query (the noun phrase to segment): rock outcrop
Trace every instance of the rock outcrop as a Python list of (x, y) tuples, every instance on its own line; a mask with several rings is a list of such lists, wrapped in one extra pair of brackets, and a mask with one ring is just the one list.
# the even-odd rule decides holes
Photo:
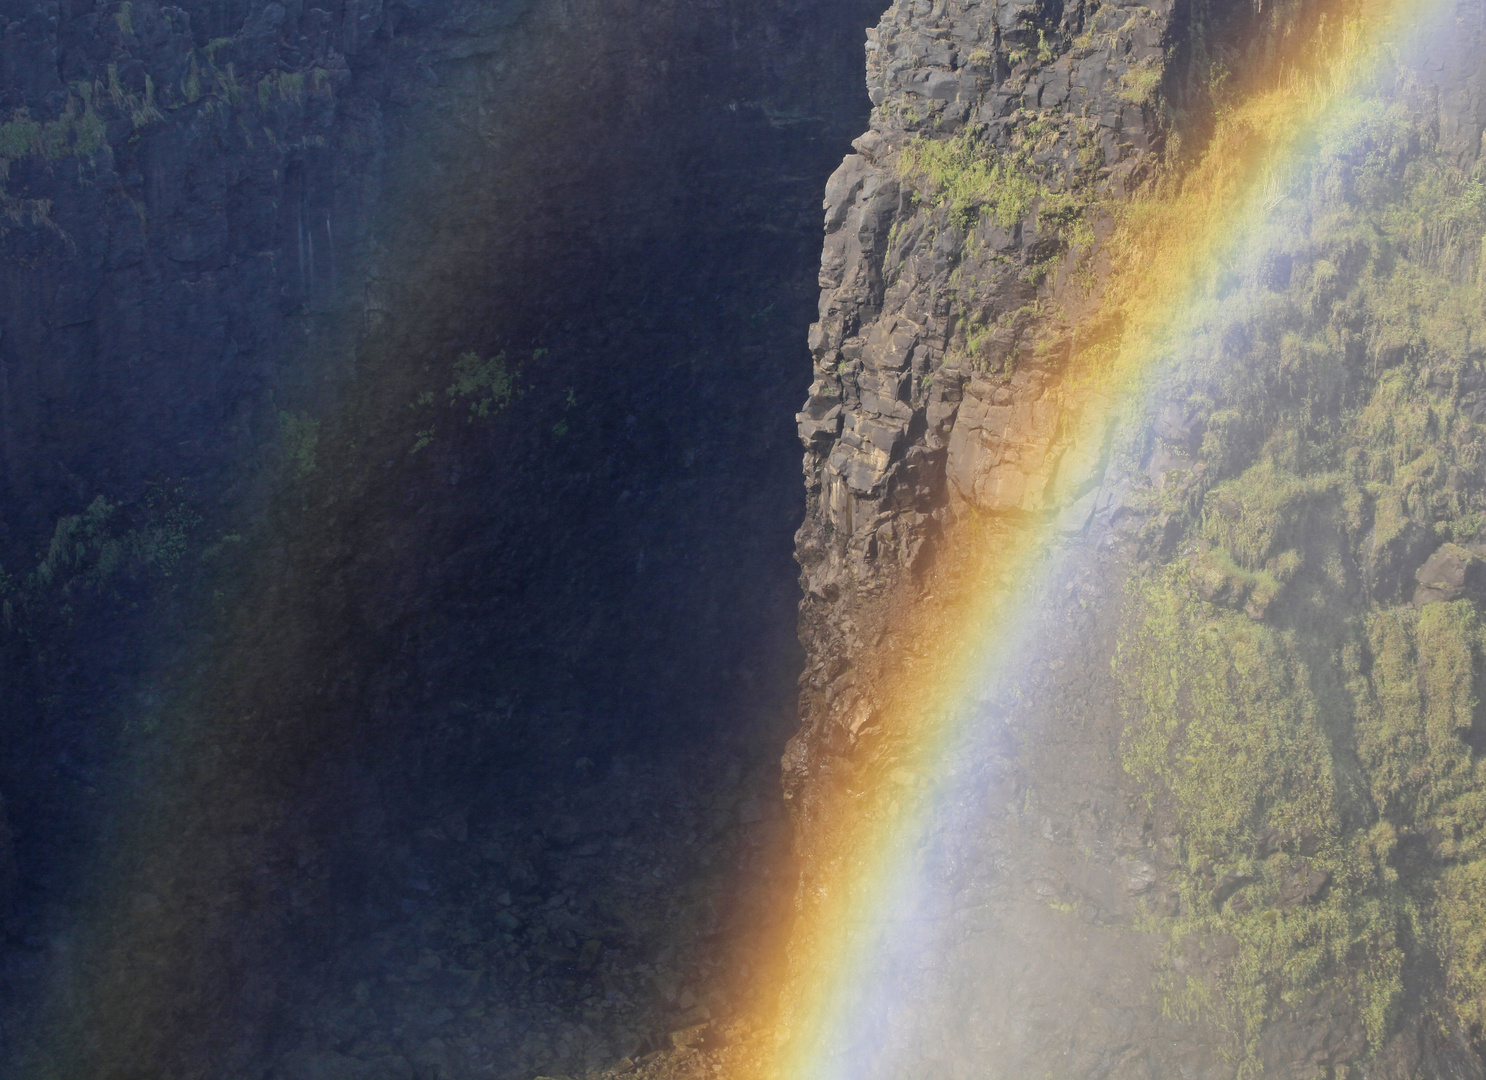
[[(873, 601), (921, 567), (946, 514), (967, 506), (995, 514), (1040, 512), (1059, 458), (1056, 354), (1038, 351), (1039, 307), (1057, 288), (1070, 241), (1057, 227), (1054, 206), (1075, 207), (1132, 189), (1147, 171), (1161, 134), (1145, 102), (1130, 90), (1148, 73), (1156, 79), (1168, 51), (1172, 7), (1066, 5), (1056, 15), (1034, 4), (896, 4), (868, 40), (869, 92), (874, 103), (873, 126), (827, 184), (820, 318), (809, 333), (816, 375), (799, 421), (810, 507), (797, 541), (805, 596), (801, 626), (812, 664), (805, 678), (807, 710), (813, 718), (851, 708), (845, 695), (828, 692), (868, 635), (846, 627), (872, 620)], [(1016, 205), (971, 217), (939, 202), (933, 178), (913, 163), (919, 139), (960, 141), (959, 151), (1013, 162), (1018, 174), (997, 178)]]
[[(1020, 630), (1037, 644), (1024, 672), (983, 708), (1006, 737), (991, 759), (954, 764), (977, 775), (997, 810), (951, 856), (953, 908), (934, 918), (945, 945), (925, 983), (942, 994), (904, 1021), (899, 1051), (938, 1075), (1229, 1076), (1240, 1066), (1256, 1075), (1481, 1076), (1483, 1065), (1465, 1037), (1474, 1006), (1445, 986), (1475, 982), (1473, 959), (1442, 981), (1422, 945), (1373, 1014), (1362, 1007), (1373, 960), (1345, 960), (1299, 991), (1281, 948), (1260, 962), (1254, 927), (1347, 910), (1361, 951), (1395, 934), (1355, 914), (1402, 877), (1422, 908), (1458, 887), (1433, 876), (1469, 852), (1421, 839), (1419, 856), (1375, 854), (1374, 878), (1339, 886), (1337, 852), (1401, 818), (1377, 778), (1392, 767), (1367, 725), (1404, 708), (1368, 666), (1393, 664), (1380, 627), (1392, 618), (1422, 635), (1451, 619), (1475, 626), (1477, 466), (1431, 457), (1430, 509), (1393, 510), (1401, 471), (1346, 472), (1395, 453), (1373, 416), (1393, 384), (1472, 405), (1479, 356), (1444, 346), (1443, 322), (1393, 345), (1394, 311), (1359, 298), (1386, 275), (1380, 246), (1339, 272), (1340, 221), (1398, 207), (1376, 233), (1403, 247), (1410, 223), (1435, 214), (1416, 186), (1431, 169), (1464, 180), (1479, 155), (1481, 14), (1465, 4), (1385, 97), (1410, 141), (1379, 188), (1323, 186), (1273, 199), (1297, 232), (1221, 283), (1194, 359), (1171, 375), (1132, 446), (1072, 470), (1072, 399), (1063, 382), (1110, 265), (1101, 252), (1122, 206), (1201, 155), (1224, 71), (1241, 71), (1320, 5), (1267, 17), (1245, 5), (900, 1), (867, 41), (872, 124), (826, 187), (820, 314), (808, 337), (817, 367), (798, 422), (810, 506), (796, 542), (801, 572), (802, 726), (782, 759), (807, 898), (832, 870), (829, 803), (871, 770), (885, 674), (914, 653), (907, 615), (958, 584), (955, 532), (1010, 542), (1035, 524), (1053, 548), (1075, 539)], [(1223, 650), (1263, 642), (1265, 660), (1233, 660), (1234, 670), (1327, 671), (1315, 685), (1337, 800), (1312, 826), (1280, 825), (1281, 809), (1310, 785), (1267, 758), (1273, 788), (1245, 803), (1242, 827), (1207, 849), (1203, 822), (1230, 812), (1209, 784), (1245, 759), (1236, 742), (1206, 758), (1178, 734), (1227, 701), (1239, 726), (1265, 723), (1264, 690), (1239, 678), (1201, 698), (1194, 686), (1235, 654), (1182, 649), (1219, 624)], [(1324, 380), (1285, 383), (1280, 358), (1308, 333), (1348, 421), (1336, 430), (1307, 425)], [(1322, 596), (1337, 603), (1331, 661), (1290, 646)], [(1476, 256), (1429, 254), (1414, 240), (1416, 265), (1468, 291)], [(1158, 642), (1148, 591), (1159, 580), (1192, 622)], [(1450, 411), (1417, 445), (1474, 447), (1477, 435)], [(1184, 680), (1173, 705), (1131, 687), (1148, 670)], [(1281, 438), (1316, 451), (1278, 487)], [(1340, 150), (1349, 178), (1377, 153), (1367, 141)], [(1465, 719), (1447, 753), (1469, 755), (1479, 735)], [(1217, 991), (1207, 1008), (1182, 995), (1198, 984)], [(1219, 356), (1249, 374), (1226, 376)]]
[[(1173, 6), (898, 3), (868, 39), (869, 91), (874, 123), (827, 185), (820, 317), (809, 333), (816, 375), (799, 422), (810, 504), (796, 543), (805, 595), (801, 624), (809, 660), (802, 700), (812, 728), (841, 724), (856, 705), (849, 688), (855, 656), (880, 632), (886, 599), (923, 568), (946, 519), (969, 508), (994, 515), (1043, 512), (1061, 453), (1057, 380), (1068, 342), (1049, 341), (1042, 313), (1070, 271), (1069, 249), (1079, 241), (1058, 224), (1101, 199), (1121, 197), (1148, 175), (1163, 137), (1150, 103), (1172, 50)], [(968, 215), (935, 181), (933, 163), (920, 160), (927, 141), (965, 157), (1006, 163), (985, 196), (1010, 202)], [(1081, 527), (1092, 506), (1072, 510)]]

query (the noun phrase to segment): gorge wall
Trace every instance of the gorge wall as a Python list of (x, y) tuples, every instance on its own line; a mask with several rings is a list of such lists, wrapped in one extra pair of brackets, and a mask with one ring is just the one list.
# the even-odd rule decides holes
[(790, 713), (797, 656), (790, 542), (800, 508), (790, 416), (813, 291), (818, 190), (862, 119), (860, 29), (878, 16), (872, 4), (65, 2), (9, 5), (3, 14), (4, 197), (0, 361), (6, 470), (0, 510), (5, 619), (0, 788), (7, 814), (3, 1051), (6, 1075), (141, 1076), (485, 1075), (580, 1069), (647, 1049), (702, 1003), (739, 905), (727, 896), (781, 839), (771, 740)]
[[(1258, 238), (1196, 289), (1191, 325), (1149, 400), (1086, 474), (1073, 468), (1077, 361), (1131, 264), (1128, 217), (1266, 134), (1233, 126), (1297, 39), (1328, 43), (1348, 4), (971, 0), (622, 0), (26, 1), (0, 13), (0, 681), (1, 1072), (37, 1076), (338, 1078), (767, 1075), (801, 994), (800, 936), (840, 867), (843, 817), (889, 831), (939, 780), (895, 765), (902, 688), (956, 632), (990, 554), (1035, 534), (1061, 560), (1024, 626), (1026, 666), (977, 706), (994, 731), (974, 759), (950, 761), (992, 812), (948, 847), (923, 953), (864, 973), (923, 995), (866, 1025), (896, 1077), (1479, 1077), (1486, 994), (1480, 748), (1486, 458), (1482, 458), (1483, 9), (1459, 2), (1423, 49), (1367, 83), (1267, 201)], [(794, 914), (796, 968), (779, 973)]]
[(810, 504), (796, 543), (802, 572), (803, 724), (782, 760), (802, 864), (801, 909), (840, 886), (845, 819), (873, 814), (870, 786), (897, 785), (880, 830), (940, 781), (893, 766), (911, 708), (897, 688), (934, 663), (927, 642), (952, 640), (955, 592), (988, 586), (969, 566), (1035, 536), (1062, 561), (1024, 620), (1027, 666), (978, 705), (991, 752), (945, 766), (967, 772), (988, 806), (972, 835), (948, 837), (926, 954), (869, 972), (882, 983), (928, 987), (881, 1018), (874, 1067), (905, 1076), (1481, 1076), (1478, 871), (1481, 642), (1473, 581), (1482, 521), (1475, 397), (1480, 380), (1480, 189), (1482, 8), (1456, 4), (1416, 51), (1398, 55), (1272, 191), (1264, 228), (1206, 281), (1141, 413), (1086, 472), (1075, 447), (1079, 342), (1120, 333), (1106, 308), (1122, 264), (1121, 221), (1209, 175), (1215, 154), (1257, 153), (1236, 116), (1287, 44), (1348, 17), (1346, 5), (895, 2), (867, 42), (872, 124), (828, 183), (819, 316), (809, 332), (816, 378), (798, 418)]

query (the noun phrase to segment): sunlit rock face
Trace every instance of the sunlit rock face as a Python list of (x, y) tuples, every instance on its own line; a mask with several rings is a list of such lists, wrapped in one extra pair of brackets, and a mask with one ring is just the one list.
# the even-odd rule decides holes
[[(956, 11), (895, 4), (868, 41), (869, 83), (875, 122), (827, 185), (820, 316), (809, 337), (818, 377), (799, 419), (812, 507), (798, 542), (806, 592), (805, 620), (817, 665), (850, 650), (849, 638), (826, 645), (842, 628), (828, 613), (833, 599), (861, 588), (874, 592), (903, 567), (911, 570), (948, 505), (968, 503), (994, 513), (1039, 510), (1057, 457), (1056, 409), (1049, 395), (1055, 359), (1031, 355), (1040, 299), (1049, 295), (1061, 253), (1058, 237), (1029, 212), (1036, 195), (1082, 201), (1126, 192), (1144, 174), (1157, 133), (1150, 110), (1123, 94), (1124, 79), (1166, 58), (1172, 8), (1069, 5), (1053, 9), (967, 5)], [(921, 132), (1025, 160), (1027, 172), (989, 213), (919, 208), (904, 170), (904, 148)], [(812, 670), (809, 685), (823, 691), (829, 680)]]
[(954, 587), (965, 535), (1012, 547), (1028, 529), (1063, 556), (1017, 626), (1022, 667), (985, 688), (978, 715), (998, 730), (972, 758), (947, 757), (944, 776), (903, 779), (905, 791), (974, 791), (975, 811), (947, 808), (934, 862), (901, 870), (926, 875), (921, 926), (877, 925), (861, 933), (919, 942), (865, 969), (894, 1004), (833, 1050), (843, 1077), (1482, 1076), (1479, 880), (1482, 636), (1477, 612), (1482, 533), (1480, 238), (1478, 190), (1486, 13), (1478, 3), (1454, 4), (1421, 45), (1357, 92), (1286, 187), (1277, 183), (1258, 239), (1215, 269), (1130, 442), (1111, 447), (1084, 486), (1068, 491), (1070, 358), (1111, 265), (1100, 253), (1122, 211), (1197, 160), (1222, 117), (1223, 94), (1321, 7), (1264, 15), (1245, 5), (1000, 4), (895, 2), (867, 42), (872, 124), (826, 186), (820, 312), (808, 338), (817, 367), (798, 421), (809, 506), (800, 534), (803, 725), (782, 761), (803, 863), (802, 897), (830, 888), (844, 855), (832, 846), (831, 805), (854, 798), (892, 738), (877, 729), (888, 678), (916, 649), (898, 630)]

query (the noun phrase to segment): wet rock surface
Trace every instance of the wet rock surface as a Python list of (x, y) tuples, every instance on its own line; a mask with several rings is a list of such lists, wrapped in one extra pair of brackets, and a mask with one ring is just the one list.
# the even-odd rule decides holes
[[(802, 634), (813, 659), (805, 687), (813, 714), (862, 642), (872, 603), (927, 555), (947, 507), (968, 504), (993, 513), (1038, 512), (1058, 455), (1053, 360), (1032, 356), (1043, 284), (1056, 284), (1062, 249), (1038, 214), (1040, 204), (1059, 195), (1116, 196), (1137, 184), (1160, 137), (1142, 106), (1121, 96), (1122, 78), (1162, 54), (1171, 8), (1068, 5), (1051, 14), (1026, 6), (985, 4), (923, 5), (900, 3), (891, 7), (867, 45), (874, 123), (827, 185), (820, 317), (809, 336), (817, 375), (800, 422), (810, 507), (796, 543), (805, 593)], [(989, 156), (1020, 157), (1042, 191), (1003, 218), (977, 213), (968, 232), (954, 211), (921, 203), (909, 161), (918, 139), (969, 138)], [(831, 693), (830, 710), (849, 708), (848, 694)]]

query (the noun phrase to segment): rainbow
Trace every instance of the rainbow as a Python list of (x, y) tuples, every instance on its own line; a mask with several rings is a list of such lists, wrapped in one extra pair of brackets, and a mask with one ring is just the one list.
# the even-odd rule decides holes
[[(1032, 521), (961, 526), (955, 539), (967, 569), (955, 594), (904, 611), (900, 622), (911, 648), (881, 662), (889, 672), (877, 737), (850, 780), (828, 795), (818, 823), (823, 872), (804, 888), (782, 993), (775, 1060), (754, 1067), (785, 1080), (866, 1080), (908, 1075), (910, 1063), (896, 1060), (889, 1032), (911, 1010), (932, 977), (923, 960), (935, 947), (935, 913), (946, 907), (937, 882), (988, 808), (987, 771), (1001, 727), (997, 717), (1016, 690), (1015, 674), (1040, 650), (1034, 634), (1040, 597), (1058, 578), (1079, 542), (1064, 540), (1056, 509)], [(1056, 508), (1099, 486), (1113, 447), (1142, 433), (1174, 358), (1195, 342), (1214, 303), (1214, 282), (1263, 250), (1279, 201), (1316, 157), (1321, 143), (1354, 121), (1365, 97), (1392, 83), (1405, 56), (1449, 17), (1454, 0), (1363, 0), (1322, 6), (1309, 31), (1290, 34), (1240, 99), (1219, 111), (1209, 146), (1189, 170), (1159, 179), (1117, 211), (1110, 270), (1094, 313), (1078, 322), (1078, 347), (1062, 374), (1060, 406), (1070, 437), (1050, 502)]]
[[(572, 83), (558, 93), (539, 87), (500, 116), (498, 166), (472, 176), (459, 169), (428, 169), (421, 156), (410, 168), (389, 146), (386, 197), (362, 222), (383, 243), (417, 320), (365, 334), (362, 320), (328, 321), (279, 390), (280, 429), (237, 463), (229, 536), (204, 552), (198, 579), (181, 585), (183, 601), (139, 642), (142, 693), (117, 705), (124, 729), (99, 785), (97, 820), (70, 856), (44, 924), (53, 944), (39, 992), (3, 1057), (27, 1080), (112, 1076), (244, 1076), (263, 1069), (262, 1018), (278, 1003), (276, 977), (300, 958), (287, 926), (334, 895), (330, 874), (315, 868), (340, 809), (327, 805), (337, 769), (377, 727), (375, 719), (348, 706), (359, 690), (327, 680), (327, 670), (350, 676), (355, 666), (328, 660), (329, 650), (347, 648), (347, 581), (360, 561), (371, 579), (394, 580), (406, 556), (349, 524), (387, 474), (371, 458), (407, 454), (409, 405), (443, 373), (440, 362), (415, 363), (424, 335), (474, 300), (495, 325), (460, 335), (461, 344), (484, 345), (479, 333), (506, 334), (500, 294), (521, 295), (508, 281), (530, 285), (518, 259), (474, 287), (467, 269), (484, 251), (430, 209), (456, 204), (476, 184), (490, 204), (534, 198), (549, 165), (541, 137), (586, 109), (591, 86)], [(543, 9), (520, 27), (533, 58), (560, 46), (592, 57), (609, 27)], [(314, 466), (294, 461), (294, 433), (285, 420), (302, 425)], [(537, 250), (517, 223), (501, 225), (511, 251)]]

